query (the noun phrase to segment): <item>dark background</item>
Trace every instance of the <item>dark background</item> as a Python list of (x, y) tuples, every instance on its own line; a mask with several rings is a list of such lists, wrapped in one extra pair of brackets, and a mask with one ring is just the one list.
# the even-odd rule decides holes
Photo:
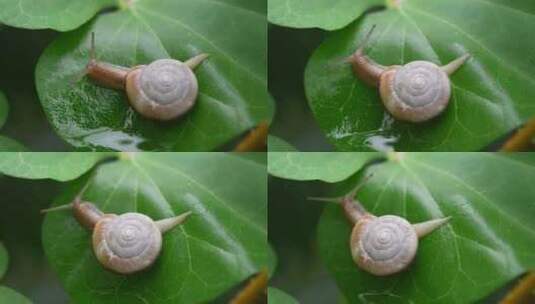
[(69, 303), (68, 298), (61, 285), (58, 278), (52, 271), (45, 257), (41, 242), (41, 227), (44, 216), (39, 211), (50, 206), (54, 198), (60, 191), (61, 183), (50, 181), (36, 181), (0, 176), (0, 191), (1, 195), (0, 204), (0, 240), (8, 251), (9, 259), (8, 269), (5, 276), (0, 280), (0, 284), (14, 289), (36, 303), (57, 304)]
[(325, 33), (319, 30), (290, 29), (269, 24), (268, 38), (268, 89), (276, 101), (276, 111), (275, 118), (271, 127), (270, 133), (287, 141), (301, 151), (332, 151), (333, 147), (329, 144), (315, 121), (306, 99), (304, 87), (304, 71), (309, 58), (322, 41)]
[(48, 44), (52, 42), (58, 33), (47, 30), (24, 30), (0, 25), (0, 65), (1, 69), (0, 78), (0, 90), (6, 95), (10, 108), (6, 124), (0, 130), (0, 134), (7, 136), (18, 141), (32, 151), (68, 151), (72, 149), (56, 135), (46, 118), (37, 95), (34, 78), (34, 71), (40, 55)]

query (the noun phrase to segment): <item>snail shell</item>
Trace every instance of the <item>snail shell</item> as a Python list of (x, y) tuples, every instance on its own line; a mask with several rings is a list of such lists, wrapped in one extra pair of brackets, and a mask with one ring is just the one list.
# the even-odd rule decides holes
[(352, 231), (350, 242), (350, 248), (353, 259), (359, 267), (375, 275), (382, 276), (396, 273), (406, 268), (413, 260), (416, 254), (418, 246), (418, 237), (412, 225), (406, 220), (398, 216), (386, 215), (378, 217), (368, 217), (357, 222)]
[(198, 87), (197, 79), (191, 69), (183, 63), (177, 60), (167, 59), (161, 59), (155, 61), (148, 65), (134, 70), (127, 75), (126, 82), (126, 90), (129, 102), (136, 111), (143, 114), (147, 117), (162, 120), (169, 120), (179, 116), (190, 110), (194, 105), (197, 97)]
[(154, 263), (160, 253), (162, 245), (162, 237), (159, 229), (149, 217), (138, 213), (127, 213), (120, 215), (112, 215), (102, 218), (95, 226), (92, 238), (93, 248), (95, 255), (101, 264), (107, 268), (118, 273), (127, 274), (139, 271), (146, 268)]
[(450, 81), (447, 74), (438, 66), (430, 62), (422, 61), (415, 61), (395, 69), (389, 70), (381, 75), (379, 90), (380, 90), (381, 99), (387, 110), (398, 119), (413, 122), (420, 122), (429, 120), (437, 116), (444, 111), (450, 99), (451, 91)]

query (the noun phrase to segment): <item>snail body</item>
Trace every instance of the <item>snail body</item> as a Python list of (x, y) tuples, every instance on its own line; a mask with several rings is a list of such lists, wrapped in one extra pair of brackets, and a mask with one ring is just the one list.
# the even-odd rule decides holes
[(451, 84), (449, 76), (459, 69), (471, 56), (466, 54), (456, 59), (443, 67), (427, 61), (413, 61), (402, 66), (396, 65), (388, 67), (378, 64), (365, 54), (364, 49), (374, 28), (372, 28), (362, 44), (348, 60), (352, 65), (355, 75), (368, 84), (379, 88), (381, 99), (388, 112), (396, 119), (415, 123), (427, 121), (441, 114), (448, 105), (451, 95)]
[(94, 36), (92, 34), (90, 60), (86, 68), (86, 72), (89, 77), (101, 86), (119, 90), (125, 90), (130, 104), (141, 115), (150, 119), (165, 121), (174, 119), (188, 112), (195, 105), (198, 94), (198, 83), (193, 70), (209, 56), (205, 54), (200, 54), (184, 62), (173, 59), (159, 59), (147, 65), (142, 65), (129, 68), (98, 61), (95, 55)]
[(94, 204), (82, 201), (78, 195), (73, 203), (43, 211), (48, 212), (67, 208), (72, 209), (74, 216), (83, 227), (92, 231), (92, 245), (95, 256), (102, 266), (107, 269), (120, 274), (129, 274), (144, 270), (151, 266), (161, 253), (162, 245), (162, 234), (182, 223), (187, 219), (191, 212), (187, 212), (175, 217), (156, 221), (143, 214), (137, 213), (127, 213), (119, 215), (113, 214), (106, 214), (99, 210)]
[(425, 236), (448, 222), (449, 217), (432, 220), (416, 224), (411, 224), (404, 218), (394, 215), (376, 216), (366, 211), (362, 205), (354, 198), (358, 190), (362, 186), (362, 182), (349, 194), (341, 198), (312, 198), (316, 200), (335, 202), (341, 204), (345, 216), (353, 226), (349, 242), (349, 246), (352, 258), (359, 268), (378, 276), (386, 276), (401, 272), (409, 266), (416, 256), (419, 239)]

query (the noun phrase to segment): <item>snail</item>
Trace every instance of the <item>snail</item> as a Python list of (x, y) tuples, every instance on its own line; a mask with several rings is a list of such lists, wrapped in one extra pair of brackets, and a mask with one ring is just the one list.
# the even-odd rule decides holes
[(184, 62), (172, 59), (159, 59), (147, 65), (140, 65), (129, 68), (98, 61), (95, 54), (95, 36), (92, 32), (91, 39), (90, 59), (85, 72), (92, 80), (102, 86), (114, 89), (125, 90), (130, 104), (138, 113), (147, 118), (163, 121), (172, 120), (188, 112), (195, 104), (198, 93), (198, 83), (193, 70), (209, 56), (205, 54), (200, 54)]
[(358, 191), (369, 177), (360, 183), (348, 194), (340, 198), (309, 198), (313, 200), (332, 202), (340, 204), (346, 217), (353, 226), (349, 242), (351, 254), (354, 262), (362, 269), (377, 276), (387, 276), (403, 271), (411, 264), (416, 254), (418, 246), (418, 240), (447, 223), (450, 217), (436, 219), (411, 225), (405, 218), (393, 215), (376, 216), (366, 211), (364, 207), (355, 198)]
[(130, 212), (119, 215), (113, 214), (105, 214), (93, 204), (89, 202), (82, 201), (81, 196), (82, 190), (70, 204), (43, 210), (42, 213), (66, 209), (72, 209), (74, 216), (81, 226), (92, 231), (92, 243), (95, 256), (104, 268), (120, 274), (129, 274), (143, 270), (151, 266), (160, 254), (162, 245), (162, 235), (186, 220), (191, 213), (190, 211), (184, 213), (177, 216), (156, 221), (143, 214)]
[(375, 62), (364, 53), (364, 49), (375, 27), (374, 25), (360, 46), (347, 60), (352, 64), (353, 71), (361, 80), (368, 84), (379, 88), (381, 100), (389, 113), (396, 119), (415, 123), (427, 121), (441, 114), (445, 109), (449, 102), (451, 94), (451, 85), (449, 76), (455, 72), (470, 58), (470, 54), (463, 55), (444, 66), (439, 66), (429, 61), (414, 61), (403, 65), (383, 66)]

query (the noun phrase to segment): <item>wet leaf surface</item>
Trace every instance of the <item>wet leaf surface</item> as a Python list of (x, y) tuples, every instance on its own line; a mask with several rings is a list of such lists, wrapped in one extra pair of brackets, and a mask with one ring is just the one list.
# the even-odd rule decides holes
[[(473, 1), (454, 0), (446, 1), (411, 0), (402, 2), (401, 6), (369, 14), (345, 28), (329, 36), (316, 51), (310, 60), (305, 73), (305, 85), (310, 105), (320, 126), (338, 150), (363, 150), (393, 148), (399, 151), (468, 151), (479, 150), (510, 130), (518, 126), (535, 114), (535, 75), (533, 71), (535, 40), (521, 38), (530, 36), (531, 29), (535, 27), (535, 3), (530, 1), (477, 0)], [(378, 90), (365, 84), (355, 77), (345, 58), (354, 52), (373, 24), (377, 26), (366, 52), (370, 57), (383, 65), (397, 65), (416, 60), (425, 60), (442, 65), (466, 53), (470, 53), (473, 57), (452, 76), (452, 96), (445, 112), (437, 118), (425, 123), (418, 124), (396, 121), (386, 112), (380, 100)], [(490, 24), (495, 30), (489, 32)]]
[[(97, 16), (93, 22), (75, 31), (62, 34), (49, 46), (40, 59), (36, 71), (37, 90), (47, 117), (58, 134), (70, 144), (81, 150), (164, 151), (211, 151), (263, 121), (270, 121), (272, 114), (272, 102), (266, 91), (266, 33), (265, 0), (230, 0), (218, 1), (200, 0), (196, 1), (182, 0), (138, 0), (120, 10)], [(89, 32), (95, 32), (97, 56), (100, 60), (128, 67), (149, 63), (157, 59), (171, 58), (183, 61), (201, 53), (207, 53), (211, 56), (195, 70), (199, 85), (199, 96), (193, 109), (184, 116), (169, 122), (160, 122), (144, 118), (129, 106), (125, 93), (97, 86), (86, 77), (78, 81), (89, 59)]]

